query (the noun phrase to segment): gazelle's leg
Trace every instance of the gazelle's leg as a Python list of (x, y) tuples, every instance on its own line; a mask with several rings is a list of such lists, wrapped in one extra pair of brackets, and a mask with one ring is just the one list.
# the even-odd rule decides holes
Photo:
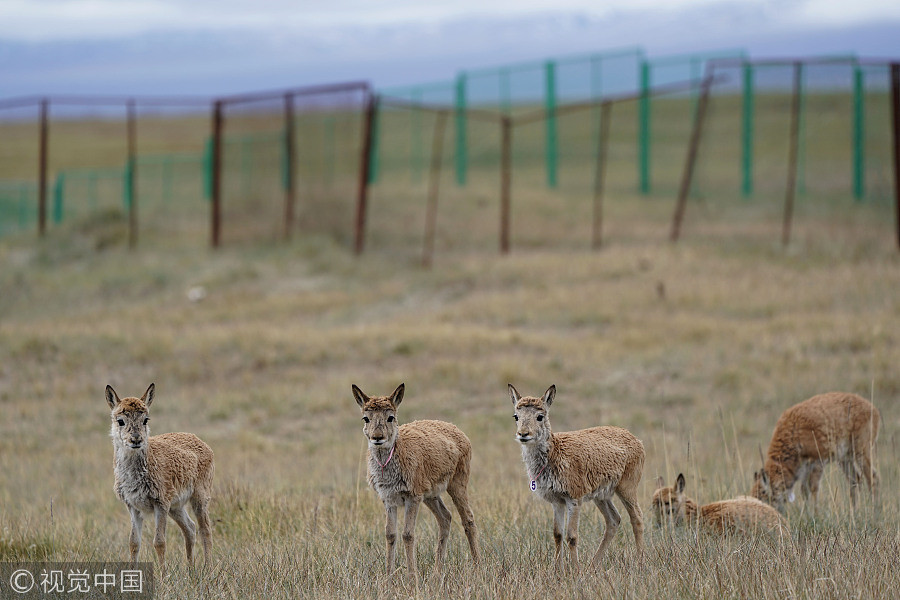
[(599, 546), (591, 562), (592, 568), (598, 566), (603, 554), (616, 532), (621, 520), (619, 513), (610, 499), (594, 499), (603, 516), (606, 525), (603, 537)]
[(397, 522), (397, 507), (393, 505), (385, 505), (386, 513), (386, 525), (385, 529), (386, 541), (386, 572), (389, 576), (393, 572), (396, 562), (396, 544)]
[(156, 530), (154, 540), (154, 546), (160, 566), (161, 577), (165, 575), (166, 533), (168, 511), (168, 507), (159, 504), (155, 506), (155, 511)]
[(568, 562), (573, 571), (577, 572), (579, 569), (579, 564), (577, 544), (580, 504), (578, 501), (571, 500), (566, 503), (567, 522), (566, 529), (566, 541), (568, 548)]
[(134, 564), (137, 562), (141, 543), (143, 516), (140, 510), (130, 507), (129, 508), (132, 526), (130, 538), (130, 548), (131, 560)]

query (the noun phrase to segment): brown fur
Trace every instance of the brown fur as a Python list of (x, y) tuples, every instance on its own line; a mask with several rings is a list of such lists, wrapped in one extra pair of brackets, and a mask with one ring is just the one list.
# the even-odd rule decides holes
[(851, 501), (856, 504), (857, 488), (861, 479), (865, 479), (873, 497), (877, 496), (878, 477), (874, 467), (874, 449), (880, 425), (880, 412), (871, 402), (855, 394), (832, 392), (814, 396), (786, 410), (777, 421), (762, 471), (755, 473), (751, 495), (775, 506), (779, 511), (783, 511), (785, 500), (793, 498), (792, 488), (799, 479), (804, 499), (812, 493), (814, 505), (824, 464), (834, 461), (840, 464), (850, 484)]
[(416, 579), (414, 533), (419, 504), (423, 502), (435, 515), (440, 529), (436, 557), (436, 571), (440, 571), (445, 558), (452, 516), (440, 497), (444, 490), (448, 492), (460, 516), (473, 558), (477, 563), (479, 556), (476, 526), (467, 495), (467, 489), (472, 451), (470, 442), (466, 435), (454, 425), (443, 421), (427, 420), (415, 421), (401, 426), (396, 419), (396, 410), (403, 397), (405, 387), (402, 383), (390, 397), (368, 397), (356, 385), (352, 386), (353, 394), (362, 411), (364, 426), (363, 431), (369, 441), (368, 460), (368, 481), (386, 506), (387, 573), (392, 573), (395, 564), (397, 507), (405, 507), (405, 517), (403, 537), (409, 574)]
[(775, 509), (755, 498), (745, 496), (714, 502), (700, 506), (693, 500), (684, 494), (685, 480), (683, 475), (679, 473), (674, 486), (665, 486), (662, 477), (658, 479), (657, 488), (653, 496), (652, 505), (655, 521), (658, 526), (668, 523), (678, 526), (686, 524), (719, 534), (750, 534), (762, 532), (770, 532), (785, 536), (788, 532), (787, 521)]
[(150, 437), (149, 432), (149, 409), (154, 397), (155, 387), (152, 383), (141, 399), (130, 397), (121, 400), (111, 386), (106, 387), (106, 398), (111, 410), (111, 433), (114, 449), (115, 490), (117, 497), (125, 503), (130, 512), (132, 523), (130, 542), (131, 561), (136, 561), (140, 550), (142, 521), (144, 513), (153, 513), (156, 523), (154, 543), (162, 574), (165, 570), (165, 538), (167, 514), (178, 524), (184, 537), (188, 562), (192, 565), (196, 526), (187, 514), (184, 506), (189, 502), (198, 521), (199, 533), (204, 550), (204, 559), (208, 560), (211, 543), (210, 519), (208, 513), (214, 469), (213, 450), (195, 435), (188, 433), (168, 433)]
[(552, 385), (541, 398), (522, 397), (510, 383), (509, 391), (518, 424), (517, 439), (522, 445), (522, 452), (528, 476), (534, 483), (535, 493), (554, 507), (554, 535), (557, 567), (562, 567), (562, 544), (564, 531), (571, 567), (578, 568), (577, 538), (579, 511), (583, 501), (593, 500), (600, 510), (606, 523), (606, 531), (591, 562), (592, 567), (596, 567), (617, 529), (621, 519), (612, 501), (614, 493), (623, 502), (630, 518), (638, 554), (643, 552), (643, 517), (637, 498), (637, 487), (641, 478), (645, 454), (642, 442), (625, 429), (614, 427), (595, 427), (572, 432), (552, 433), (548, 411), (557, 391)]

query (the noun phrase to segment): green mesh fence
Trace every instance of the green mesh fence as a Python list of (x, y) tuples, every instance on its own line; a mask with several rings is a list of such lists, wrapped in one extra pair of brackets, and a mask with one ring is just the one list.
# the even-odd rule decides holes
[[(685, 230), (714, 230), (755, 232), (776, 239), (785, 219), (786, 203), (793, 201), (790, 219), (801, 240), (833, 215), (846, 213), (847, 227), (859, 227), (861, 235), (889, 241), (892, 218), (892, 175), (890, 140), (889, 74), (887, 65), (862, 64), (852, 57), (795, 62), (731, 62), (716, 64), (713, 73), (724, 80), (713, 87), (699, 151), (692, 191), (695, 202), (688, 210)], [(795, 149), (795, 186), (791, 188), (791, 130), (798, 131)]]

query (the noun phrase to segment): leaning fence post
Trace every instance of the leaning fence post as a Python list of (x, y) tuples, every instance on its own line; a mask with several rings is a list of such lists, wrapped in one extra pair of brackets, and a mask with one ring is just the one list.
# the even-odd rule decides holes
[(702, 83), (701, 95), (697, 104), (691, 136), (677, 201), (670, 233), (670, 239), (673, 243), (678, 241), (686, 205), (687, 197), (690, 191), (696, 159), (702, 134), (702, 129), (713, 79), (711, 74), (712, 69), (708, 67), (707, 75)]
[(379, 96), (369, 93), (363, 127), (363, 137), (360, 162), (360, 170), (358, 186), (354, 251), (358, 255), (362, 254), (364, 248), (368, 185), (369, 184), (374, 135), (375, 122), (377, 117), (379, 100)]

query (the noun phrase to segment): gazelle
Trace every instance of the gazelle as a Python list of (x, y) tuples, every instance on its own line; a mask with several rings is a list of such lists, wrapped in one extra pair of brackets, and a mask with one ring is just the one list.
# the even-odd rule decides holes
[(453, 424), (435, 420), (420, 420), (400, 426), (396, 411), (403, 399), (405, 386), (402, 382), (390, 396), (368, 396), (356, 385), (352, 386), (353, 395), (362, 412), (363, 432), (368, 441), (368, 481), (384, 504), (386, 512), (386, 568), (388, 575), (394, 571), (396, 549), (397, 509), (402, 506), (405, 511), (403, 537), (408, 571), (413, 579), (417, 579), (414, 532), (419, 506), (422, 501), (434, 514), (440, 527), (436, 554), (436, 571), (440, 571), (446, 555), (452, 515), (440, 497), (447, 490), (459, 513), (473, 559), (477, 562), (479, 558), (477, 532), (473, 513), (469, 506), (467, 490), (472, 452), (470, 442), (466, 435)]
[(605, 533), (591, 563), (592, 568), (596, 567), (622, 519), (612, 502), (613, 495), (619, 496), (629, 514), (638, 554), (643, 553), (643, 516), (637, 497), (637, 487), (641, 479), (645, 455), (643, 443), (624, 428), (607, 426), (557, 433), (551, 431), (549, 408), (555, 399), (556, 387), (551, 385), (541, 398), (521, 396), (513, 385), (508, 384), (509, 395), (515, 410), (514, 417), (517, 423), (516, 439), (520, 443), (531, 490), (553, 506), (557, 568), (562, 568), (562, 541), (565, 534), (570, 566), (578, 568), (577, 538), (579, 513), (583, 502), (592, 501), (599, 507), (606, 524)]
[(115, 493), (128, 507), (131, 517), (130, 555), (133, 562), (137, 561), (140, 548), (142, 523), (145, 514), (153, 514), (156, 524), (154, 544), (161, 572), (165, 572), (166, 531), (167, 515), (174, 520), (183, 533), (188, 564), (192, 564), (196, 529), (185, 508), (189, 502), (199, 524), (199, 534), (204, 550), (204, 559), (208, 560), (211, 542), (210, 522), (208, 513), (214, 469), (214, 456), (210, 447), (196, 436), (189, 433), (166, 433), (150, 437), (150, 407), (154, 398), (155, 386), (152, 382), (141, 398), (129, 397), (121, 399), (110, 385), (106, 386), (106, 399), (111, 411), (111, 434), (114, 450)]

